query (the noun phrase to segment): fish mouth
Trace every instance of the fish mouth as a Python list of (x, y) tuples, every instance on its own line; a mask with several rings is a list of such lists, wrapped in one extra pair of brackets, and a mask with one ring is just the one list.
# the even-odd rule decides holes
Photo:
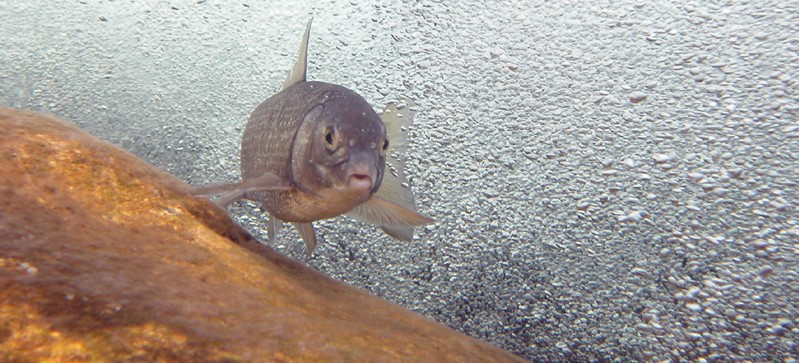
[(377, 171), (374, 165), (374, 159), (370, 154), (364, 153), (360, 153), (350, 156), (345, 169), (346, 180), (348, 190), (361, 192), (371, 190), (377, 180)]
[(370, 190), (373, 184), (373, 180), (370, 175), (359, 173), (353, 173), (349, 176), (347, 184), (349, 188), (359, 190)]

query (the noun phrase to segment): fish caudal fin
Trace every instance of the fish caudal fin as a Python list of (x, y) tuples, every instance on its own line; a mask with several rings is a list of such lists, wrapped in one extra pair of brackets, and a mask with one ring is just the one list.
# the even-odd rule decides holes
[(306, 247), (306, 251), (305, 253), (306, 257), (311, 255), (315, 249), (317, 245), (317, 241), (315, 233), (313, 227), (312, 223), (293, 223), (297, 229), (301, 236), (304, 242)]
[(306, 81), (307, 65), (307, 52), (311, 25), (313, 18), (313, 16), (308, 22), (302, 39), (298, 53), (298, 58), (294, 66), (290, 72), (287, 78), (282, 85), (282, 89), (285, 89), (296, 83)]

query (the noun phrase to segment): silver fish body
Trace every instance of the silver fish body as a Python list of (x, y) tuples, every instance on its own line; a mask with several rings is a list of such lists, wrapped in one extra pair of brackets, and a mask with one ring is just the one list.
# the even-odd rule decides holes
[(414, 199), (405, 179), (400, 160), (396, 160), (391, 172), (386, 172), (386, 162), (390, 149), (402, 153), (406, 144), (405, 133), (413, 115), (400, 104), (389, 104), (382, 115), (378, 115), (364, 98), (341, 85), (306, 80), (307, 49), (311, 22), (309, 21), (304, 34), (296, 64), (283, 84), (283, 90), (260, 103), (253, 112), (243, 133), (241, 147), (242, 182), (195, 188), (192, 193), (199, 196), (219, 196), (218, 203), (224, 206), (240, 198), (259, 201), (270, 215), (269, 228), (270, 243), (274, 241), (283, 221), (293, 223), (305, 242), (307, 255), (311, 253), (317, 244), (312, 222), (345, 214), (362, 221), (380, 226), (388, 234), (396, 238), (410, 241), (413, 237), (413, 227), (435, 221), (416, 212)]
[[(243, 179), (256, 178), (266, 173), (271, 173), (292, 182), (293, 189), (245, 193), (244, 198), (260, 201), (273, 217), (290, 222), (310, 222), (334, 217), (348, 212), (366, 200), (379, 189), (385, 167), (386, 130), (379, 116), (363, 98), (345, 87), (321, 82), (300, 82), (263, 101), (252, 114), (244, 132), (241, 145), (241, 171)], [(370, 188), (347, 188), (351, 178), (369, 180)], [(334, 150), (319, 145), (329, 145), (327, 137), (331, 137), (336, 144)], [(365, 164), (360, 170), (354, 163)]]

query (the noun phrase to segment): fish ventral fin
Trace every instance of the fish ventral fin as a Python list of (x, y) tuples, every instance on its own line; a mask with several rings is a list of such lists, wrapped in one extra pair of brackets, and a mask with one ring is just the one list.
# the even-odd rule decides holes
[[(408, 139), (408, 132), (413, 120), (415, 105), (410, 99), (401, 98), (397, 101), (388, 102), (380, 116), (387, 130), (387, 136), (389, 140), (389, 147), (386, 167), (381, 185), (376, 194), (380, 197), (410, 210), (416, 210), (415, 199), (404, 171)], [(403, 241), (413, 241), (414, 227), (393, 227), (381, 226), (384, 232), (390, 236)]]
[(312, 16), (308, 22), (302, 39), (298, 53), (298, 58), (297, 60), (285, 81), (283, 82), (282, 89), (285, 89), (296, 83), (306, 81), (307, 63), (307, 53), (310, 30), (313, 18)]
[(414, 229), (413, 227), (403, 228), (396, 228), (381, 226), (381, 229), (388, 235), (400, 241), (409, 242), (413, 241), (413, 237)]
[(216, 197), (218, 204), (224, 207), (235, 201), (244, 197), (245, 193), (263, 191), (286, 190), (293, 188), (281, 178), (274, 174), (270, 173), (266, 173), (260, 177), (247, 179), (240, 182), (232, 183), (216, 184), (202, 187), (198, 187), (190, 189), (189, 193), (194, 196), (213, 198)]
[(312, 254), (315, 249), (317, 245), (317, 241), (316, 237), (312, 223), (293, 223), (296, 228), (301, 236), (305, 244), (306, 249), (305, 256), (308, 257)]
[(388, 228), (393, 230), (423, 225), (435, 222), (435, 220), (420, 214), (413, 210), (407, 208), (395, 203), (382, 198), (377, 195), (372, 195), (367, 201), (359, 205), (346, 214), (347, 215), (364, 222)]
[(273, 215), (271, 213), (269, 219), (268, 230), (269, 244), (274, 245), (277, 239), (277, 235), (282, 227), (283, 221), (282, 221)]

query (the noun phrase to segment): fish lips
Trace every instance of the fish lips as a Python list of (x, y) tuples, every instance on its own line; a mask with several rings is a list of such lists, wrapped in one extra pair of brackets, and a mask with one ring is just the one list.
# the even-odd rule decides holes
[(356, 190), (371, 190), (373, 185), (373, 178), (366, 174), (358, 173), (354, 173), (349, 175), (347, 184), (348, 188)]
[(347, 183), (347, 188), (353, 191), (363, 191), (367, 192), (373, 190), (378, 179), (378, 172), (374, 158), (372, 155), (367, 155), (362, 154), (351, 156), (345, 169), (345, 175)]

